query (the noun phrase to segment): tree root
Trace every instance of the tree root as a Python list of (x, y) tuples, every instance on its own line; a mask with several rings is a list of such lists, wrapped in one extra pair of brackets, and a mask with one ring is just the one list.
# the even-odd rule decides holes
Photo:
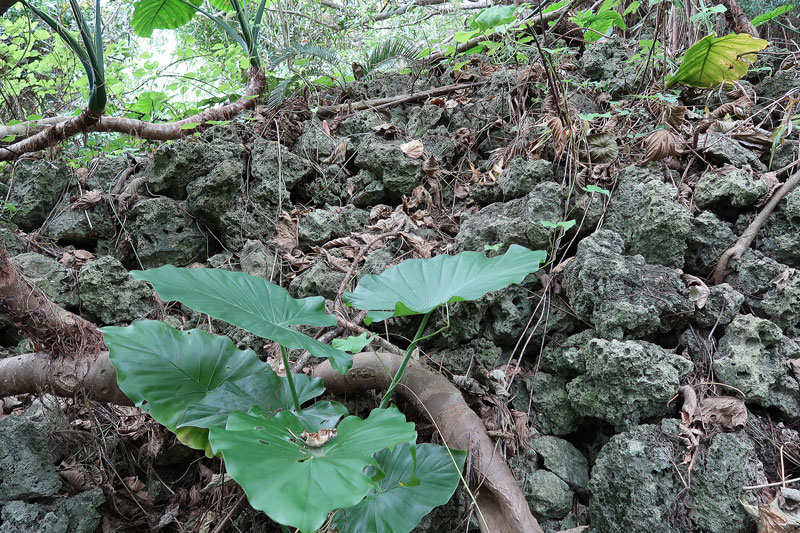
[(71, 358), (80, 358), (84, 356), (92, 356), (104, 349), (101, 333), (94, 324), (52, 303), (46, 295), (20, 275), (17, 269), (10, 261), (7, 251), (4, 246), (0, 244), (0, 316), (13, 324), (32, 340), (34, 349), (46, 352), (55, 356), (67, 356)]
[[(410, 360), (397, 391), (421, 412), (430, 417), (437, 427), (445, 443), (450, 447), (470, 450), (472, 466), (483, 483), (477, 495), (477, 502), (486, 523), (479, 520), (482, 532), (509, 533), (538, 533), (543, 532), (533, 516), (515, 478), (506, 464), (496, 451), (495, 444), (487, 434), (482, 421), (469, 407), (458, 390), (443, 376), (427, 369), (416, 361)], [(379, 353), (380, 359), (370, 352), (355, 355), (353, 366), (346, 374), (342, 375), (332, 369), (327, 361), (314, 368), (314, 376), (323, 378), (327, 390), (335, 394), (387, 388), (402, 359), (399, 355), (388, 353)]]
[[(543, 533), (531, 512), (515, 478), (506, 464), (496, 451), (495, 444), (488, 435), (481, 419), (468, 407), (461, 394), (445, 377), (411, 360), (397, 391), (424, 414), (431, 418), (439, 430), (445, 443), (450, 447), (470, 450), (473, 470), (482, 482), (476, 497), (484, 521), (480, 521), (481, 531), (497, 533)], [(45, 354), (33, 353), (0, 360), (0, 398), (12, 395), (44, 391), (67, 397), (82, 395), (92, 400), (130, 406), (130, 400), (118, 389), (115, 371), (109, 360), (107, 352), (101, 352), (94, 361), (77, 361), (62, 357), (54, 359)], [(314, 368), (314, 376), (323, 378), (327, 390), (335, 394), (388, 388), (392, 376), (401, 363), (402, 357), (396, 354), (380, 353), (380, 361), (372, 352), (355, 355), (353, 367), (344, 376), (333, 370), (327, 361)]]
[(800, 171), (798, 171), (787, 180), (774, 194), (752, 222), (731, 247), (722, 254), (713, 272), (713, 279), (715, 284), (720, 284), (731, 271), (728, 267), (728, 264), (731, 259), (736, 260), (740, 259), (749, 248), (756, 236), (780, 201), (792, 190), (800, 183)]

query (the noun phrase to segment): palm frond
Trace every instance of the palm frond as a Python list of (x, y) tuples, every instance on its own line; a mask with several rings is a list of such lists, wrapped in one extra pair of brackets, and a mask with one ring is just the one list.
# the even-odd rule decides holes
[(271, 56), (270, 68), (273, 69), (282, 63), (288, 61), (300, 56), (309, 56), (318, 58), (333, 65), (337, 65), (339, 61), (338, 55), (332, 50), (312, 44), (292, 44), (284, 48), (278, 50)]
[(415, 60), (420, 52), (420, 48), (417, 44), (402, 38), (390, 38), (380, 43), (372, 50), (367, 59), (364, 66), (368, 77), (399, 63), (407, 64)]

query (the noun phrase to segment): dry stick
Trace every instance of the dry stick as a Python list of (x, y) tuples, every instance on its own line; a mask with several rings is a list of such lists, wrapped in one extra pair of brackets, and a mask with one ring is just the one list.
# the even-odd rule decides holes
[(731, 259), (739, 260), (748, 249), (760, 230), (766, 222), (774, 209), (783, 198), (800, 183), (800, 170), (793, 175), (777, 190), (769, 201), (759, 213), (753, 221), (730, 248), (723, 253), (714, 270), (713, 279), (715, 284), (721, 284), (729, 273), (728, 264)]
[(454, 91), (461, 90), (484, 85), (484, 82), (471, 82), (473, 83), (452, 84), (413, 94), (400, 95), (392, 97), (364, 100), (360, 101), (328, 106), (322, 106), (316, 109), (316, 113), (320, 116), (330, 116), (349, 111), (358, 111), (375, 108), (376, 106), (385, 107), (411, 102), (431, 97), (443, 95)]

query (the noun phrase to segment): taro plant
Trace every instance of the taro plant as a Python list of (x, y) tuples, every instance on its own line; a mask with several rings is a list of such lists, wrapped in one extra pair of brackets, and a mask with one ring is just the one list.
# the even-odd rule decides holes
[[(180, 331), (160, 321), (141, 321), (126, 327), (102, 328), (122, 392), (190, 446), (223, 459), (230, 476), (242, 486), (252, 506), (282, 524), (292, 526), (304, 533), (318, 530), (332, 511), (337, 511), (330, 520), (340, 532), (409, 532), (436, 506), (447, 503), (458, 483), (466, 453), (431, 444), (417, 445), (414, 426), (390, 401), (415, 347), (424, 336), (430, 314), (449, 302), (471, 300), (518, 282), (539, 269), (547, 254), (512, 245), (505, 254), (491, 258), (475, 252), (402, 262), (379, 275), (364, 276), (353, 291), (343, 298), (352, 307), (368, 311), (366, 324), (396, 316), (423, 315), (417, 333), (379, 406), (364, 419), (347, 415), (347, 409), (339, 402), (315, 400), (326, 390), (320, 379), (291, 373), (287, 349), (304, 349), (316, 356), (328, 359), (335, 370), (344, 373), (352, 366), (352, 356), (291, 328), (299, 325), (334, 326), (338, 319), (326, 313), (322, 296), (293, 299), (286, 290), (263, 279), (238, 272), (168, 266), (131, 273), (135, 278), (150, 282), (162, 299), (178, 301), (197, 311), (228, 322), (279, 345), (286, 376), (279, 376), (251, 350), (238, 350), (230, 339), (196, 330)], [(339, 345), (353, 349), (354, 341)]]
[(756, 53), (766, 48), (770, 44), (766, 40), (755, 38), (747, 34), (731, 34), (721, 37), (717, 37), (712, 33), (699, 41), (687, 50), (682, 59), (680, 67), (668, 81), (665, 87), (670, 88), (677, 83), (683, 83), (691, 86), (705, 88), (713, 87), (722, 83), (727, 83), (737, 81), (747, 73), (749, 66), (756, 60)]

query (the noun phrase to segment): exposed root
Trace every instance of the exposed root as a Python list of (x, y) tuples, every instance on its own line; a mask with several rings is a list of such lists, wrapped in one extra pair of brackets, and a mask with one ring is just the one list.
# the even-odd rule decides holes
[(102, 336), (94, 324), (54, 304), (36, 287), (23, 278), (11, 262), (4, 246), (0, 245), (0, 316), (11, 322), (33, 341), (34, 349), (58, 356), (64, 355), (74, 358), (94, 355), (104, 349)]
[[(443, 376), (427, 369), (415, 361), (410, 360), (397, 391), (421, 412), (430, 416), (438, 427), (446, 444), (451, 447), (471, 450), (473, 454), (473, 467), (484, 484), (476, 497), (486, 523), (480, 523), (482, 532), (525, 533), (543, 532), (532, 514), (515, 478), (502, 458), (495, 450), (495, 444), (487, 434), (483, 423), (476, 413), (469, 408), (460, 392)], [(370, 352), (355, 355), (353, 366), (344, 376), (335, 372), (326, 361), (314, 369), (314, 376), (323, 378), (327, 390), (335, 394), (387, 388), (393, 375), (402, 362), (402, 356), (381, 352), (378, 357)]]
[(777, 189), (772, 197), (752, 222), (731, 247), (722, 254), (713, 272), (713, 279), (715, 284), (720, 284), (730, 272), (728, 265), (731, 259), (736, 260), (740, 259), (749, 248), (756, 236), (780, 201), (792, 190), (800, 183), (800, 172), (796, 172), (778, 189)]
[[(482, 483), (476, 499), (486, 523), (480, 523), (482, 532), (509, 533), (542, 533), (541, 529), (531, 512), (515, 478), (500, 455), (477, 414), (469, 408), (460, 392), (444, 377), (411, 360), (397, 390), (422, 413), (431, 417), (438, 427), (445, 443), (450, 447), (471, 450), (473, 459), (472, 467)], [(45, 390), (63, 396), (71, 397), (80, 392), (93, 400), (131, 406), (130, 400), (118, 389), (115, 372), (106, 352), (101, 352), (93, 362), (78, 362), (65, 358), (53, 359), (43, 354), (28, 354), (0, 360), (0, 397)], [(380, 352), (380, 361), (372, 352), (355, 355), (353, 367), (343, 376), (332, 369), (327, 361), (314, 369), (314, 376), (323, 378), (326, 388), (335, 394), (387, 388), (402, 359), (400, 355)]]

